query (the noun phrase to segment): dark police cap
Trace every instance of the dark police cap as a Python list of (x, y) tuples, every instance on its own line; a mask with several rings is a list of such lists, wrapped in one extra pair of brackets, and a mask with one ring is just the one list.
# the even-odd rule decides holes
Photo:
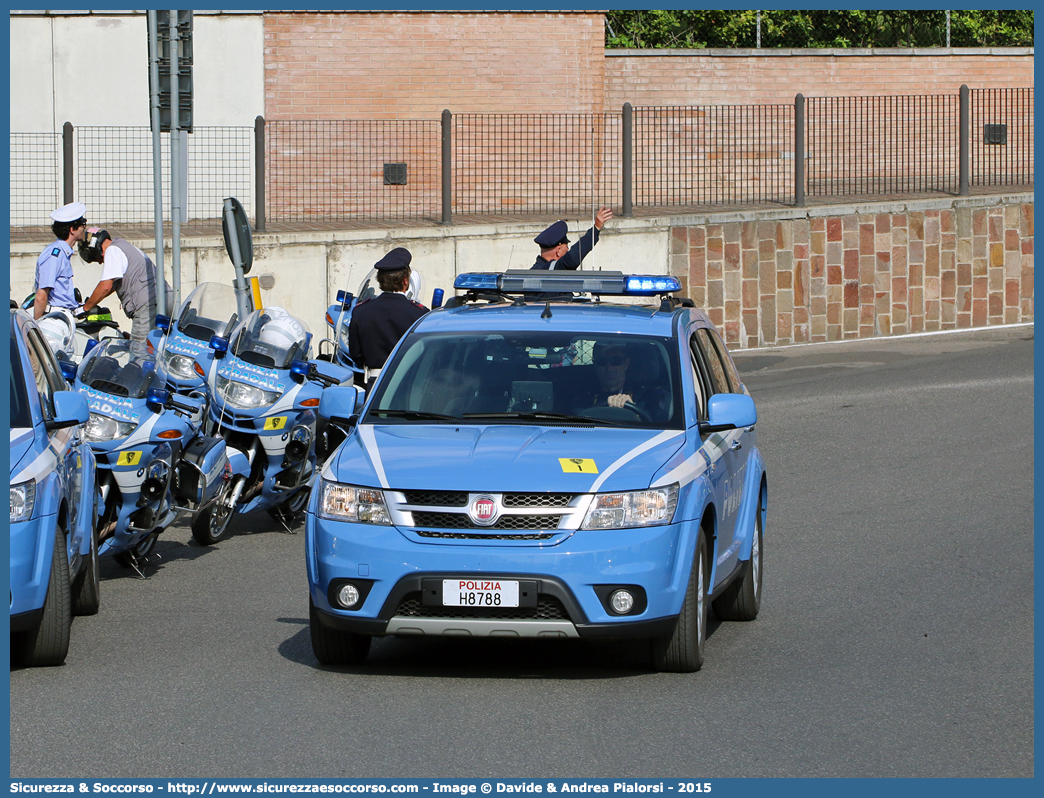
[(392, 250), (388, 253), (375, 264), (374, 268), (379, 271), (392, 271), (404, 269), (410, 265), (412, 258), (411, 252), (401, 246)]
[(557, 221), (542, 232), (533, 240), (545, 250), (563, 243), (570, 243), (567, 234), (567, 225), (565, 221)]

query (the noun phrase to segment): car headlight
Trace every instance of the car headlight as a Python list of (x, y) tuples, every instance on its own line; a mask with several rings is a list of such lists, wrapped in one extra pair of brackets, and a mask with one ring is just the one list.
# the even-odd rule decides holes
[(374, 489), (351, 486), (325, 480), (321, 480), (318, 513), (320, 517), (332, 520), (383, 525), (391, 525), (391, 521), (382, 491)]
[(35, 479), (10, 487), (10, 523), (29, 520), (31, 518), (35, 501), (36, 485)]
[(137, 423), (120, 421), (104, 415), (91, 412), (88, 421), (84, 426), (84, 435), (87, 440), (100, 442), (121, 439), (131, 434), (137, 426)]
[(273, 391), (267, 391), (249, 384), (228, 379), (218, 375), (216, 379), (216, 387), (218, 395), (231, 406), (242, 409), (253, 409), (268, 406), (274, 404), (280, 396), (281, 392)]
[(595, 496), (582, 525), (581, 529), (614, 529), (665, 525), (671, 523), (677, 505), (678, 485), (674, 484), (666, 487), (625, 493), (599, 494)]
[(191, 379), (197, 376), (194, 366), (194, 359), (184, 355), (172, 353), (164, 353), (164, 359), (168, 369), (172, 375), (180, 379)]

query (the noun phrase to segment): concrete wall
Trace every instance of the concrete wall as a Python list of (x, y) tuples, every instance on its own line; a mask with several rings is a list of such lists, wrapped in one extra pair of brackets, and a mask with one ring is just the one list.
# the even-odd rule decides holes
[[(44, 17), (41, 12), (12, 12), (10, 18), (10, 46), (11, 130), (15, 132), (60, 132), (65, 120), (79, 126), (150, 126), (147, 21), (144, 12), (53, 12)], [(252, 125), (255, 117), (264, 113), (263, 26), (261, 13), (219, 13), (195, 12), (193, 26), (194, 124), (202, 126)]]
[(672, 230), (671, 271), (687, 280), (688, 292), (724, 332), (728, 344), (741, 348), (883, 336), (1034, 321), (1033, 194), (881, 203), (676, 220)]
[[(672, 273), (682, 278), (686, 291), (723, 331), (731, 347), (746, 348), (1034, 321), (1032, 194), (973, 197), (669, 218), (612, 220), (584, 268), (642, 273)], [(425, 281), (421, 299), (429, 305), (433, 288), (443, 287), (449, 297), (456, 273), (530, 267), (538, 253), (532, 240), (540, 228), (529, 225), (503, 224), (327, 233), (255, 234), (253, 275), (271, 274), (274, 287), (261, 293), (265, 304), (282, 306), (303, 320), (315, 334), (325, 335), (324, 312), (340, 288), (354, 291), (376, 261), (394, 246), (407, 246)], [(234, 274), (220, 237), (185, 240), (181, 248), (183, 297), (201, 280), (231, 283)], [(20, 299), (32, 290), (35, 262), (42, 246), (21, 244), (11, 246), (11, 296)], [(93, 289), (101, 270), (74, 257), (76, 284), (85, 295)], [(572, 238), (590, 223), (570, 221)], [(133, 242), (151, 253), (152, 241)]]

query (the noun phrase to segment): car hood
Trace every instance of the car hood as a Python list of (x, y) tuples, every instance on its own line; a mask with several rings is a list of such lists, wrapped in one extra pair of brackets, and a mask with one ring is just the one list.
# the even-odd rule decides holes
[(473, 492), (585, 492), (642, 489), (649, 486), (654, 475), (682, 445), (685, 433), (681, 430), (666, 431), (601, 428), (572, 428), (519, 425), (359, 425), (324, 470), (324, 478), (338, 482), (394, 489), (455, 490)]
[(35, 434), (33, 428), (13, 428), (10, 432), (10, 475), (12, 479), (31, 461), (30, 452), (32, 451)]

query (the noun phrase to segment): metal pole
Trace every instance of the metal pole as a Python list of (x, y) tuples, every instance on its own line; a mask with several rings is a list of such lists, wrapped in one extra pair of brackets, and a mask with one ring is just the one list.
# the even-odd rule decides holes
[(946, 9), (946, 47), (949, 48), (951, 47), (951, 11)]
[(266, 219), (265, 214), (265, 121), (263, 116), (259, 115), (255, 118), (255, 231), (264, 232)]
[(67, 204), (74, 201), (73, 147), (73, 125), (68, 121), (63, 124), (63, 192), (64, 200), (63, 204)]
[(451, 154), (452, 118), (449, 109), (444, 109), (441, 116), (442, 194), (442, 224), (450, 224), (452, 219), (452, 159)]
[(251, 311), (251, 293), (244, 274), (242, 256), (239, 245), (239, 239), (233, 206), (231, 200), (226, 198), (223, 205), (223, 211), (225, 218), (225, 228), (229, 231), (228, 240), (231, 251), (231, 257), (235, 271), (235, 290), (239, 320), (245, 319)]
[(756, 46), (759, 50), (761, 47), (761, 10), (757, 10), (757, 23), (756, 42)]
[(162, 192), (162, 164), (159, 95), (159, 59), (158, 36), (158, 18), (155, 10), (148, 10), (147, 14), (148, 30), (150, 46), (150, 106), (152, 137), (154, 208), (155, 262), (157, 273), (157, 310), (159, 314), (167, 315), (165, 288)]
[(174, 296), (174, 306), (177, 307), (180, 301), (181, 272), (180, 267), (180, 238), (181, 204), (180, 180), (181, 140), (180, 131), (179, 86), (178, 23), (178, 10), (170, 10), (171, 98), (171, 126), (170, 130), (171, 168), (172, 262), (172, 284)]
[(795, 152), (794, 181), (795, 207), (805, 207), (805, 174), (804, 169), (805, 163), (805, 97), (800, 93), (795, 96)]
[(622, 217), (633, 217), (633, 106), (628, 102), (623, 105), (622, 130)]
[(970, 195), (970, 89), (965, 83), (960, 86), (959, 105), (959, 196), (966, 196)]

